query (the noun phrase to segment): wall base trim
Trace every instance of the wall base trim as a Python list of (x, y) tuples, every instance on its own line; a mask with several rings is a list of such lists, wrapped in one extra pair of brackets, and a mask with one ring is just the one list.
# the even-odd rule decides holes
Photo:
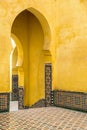
[(58, 90), (54, 90), (53, 93), (54, 93), (53, 96), (54, 94), (53, 98), (54, 106), (60, 107), (67, 108), (75, 110), (83, 111), (87, 112), (87, 93), (81, 92), (68, 91)]
[(18, 109), (24, 109), (24, 88), (22, 87), (17, 88), (19, 89), (18, 94), (19, 92), (18, 96), (19, 94), (18, 101)]
[(32, 108), (39, 108), (47, 106), (46, 105), (46, 100), (45, 99), (41, 99), (39, 100), (34, 104), (31, 106), (24, 106), (25, 109)]
[(0, 113), (3, 112), (9, 112), (10, 100), (10, 93), (0, 93)]

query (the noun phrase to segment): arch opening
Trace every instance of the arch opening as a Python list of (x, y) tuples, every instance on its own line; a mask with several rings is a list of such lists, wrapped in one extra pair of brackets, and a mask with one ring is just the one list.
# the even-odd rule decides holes
[[(19, 97), (18, 93), (19, 89), (18, 91), (18, 86), (24, 86), (24, 79), (23, 66), (22, 68), (23, 62), (23, 51), (21, 43), (17, 36), (12, 33), (11, 35), (11, 39), (12, 49), (10, 56), (10, 85), (11, 89), (10, 100), (10, 111), (13, 111), (18, 110), (18, 97)], [(15, 104), (15, 109), (13, 105)]]
[[(43, 15), (39, 13), (39, 12), (32, 8), (29, 8), (29, 9), (22, 11), (15, 19), (12, 25), (11, 34), (12, 38), (15, 39), (16, 44), (18, 51), (18, 55), (17, 66), (21, 68), (18, 70), (18, 74), (20, 81), (19, 83), (18, 81), (18, 87), (20, 87), (21, 82), (23, 79), (24, 84), (21, 85), (24, 89), (24, 106), (31, 106), (35, 104), (36, 102), (45, 98), (45, 86), (44, 71), (45, 55), (44, 54), (45, 50), (49, 52), (51, 36), (50, 29), (46, 20)], [(22, 67), (24, 79), (21, 75), (21, 80), (20, 77), (21, 69)], [(48, 62), (46, 61), (51, 62), (50, 60), (45, 61)], [(52, 58), (48, 58), (50, 59)]]
[(44, 34), (44, 41), (43, 50), (48, 50), (49, 51), (50, 50), (51, 38), (51, 32), (50, 27), (47, 20), (46, 19), (40, 12), (35, 9), (36, 8), (30, 7), (32, 8), (28, 8), (27, 10), (34, 14), (39, 21), (42, 27)]

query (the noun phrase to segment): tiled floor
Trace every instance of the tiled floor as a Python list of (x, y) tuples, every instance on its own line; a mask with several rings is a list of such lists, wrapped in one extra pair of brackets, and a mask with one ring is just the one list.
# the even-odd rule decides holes
[(87, 114), (82, 112), (74, 111), (66, 109), (55, 107), (48, 107), (44, 108), (37, 108), (22, 110), (14, 112), (6, 113), (1, 113), (0, 116), (0, 130), (87, 130)]

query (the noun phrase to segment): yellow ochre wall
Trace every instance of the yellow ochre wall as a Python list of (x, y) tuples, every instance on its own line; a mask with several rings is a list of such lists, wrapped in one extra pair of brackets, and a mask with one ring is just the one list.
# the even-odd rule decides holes
[(56, 40), (57, 40), (56, 48), (56, 52), (55, 69), (55, 85), (54, 89), (68, 90), (72, 91), (87, 92), (87, 10), (86, 6), (87, 4), (85, 0), (82, 1), (78, 0), (71, 0), (65, 1), (67, 0), (61, 0), (61, 2), (55, 6), (58, 6), (58, 10), (60, 13), (60, 15), (56, 18), (56, 22), (58, 21), (59, 24), (56, 29), (56, 32), (58, 36)]
[(17, 63), (18, 55), (17, 47), (16, 47), (13, 52), (12, 57), (12, 68), (16, 68)]
[[(87, 44), (87, 1), (85, 0), (31, 0), (33, 1), (25, 0), (5, 0), (0, 2), (0, 92), (11, 92), (10, 79), (10, 55), (12, 48), (10, 38), (12, 32), (18, 37), (21, 42), (23, 48), (24, 56), (23, 66), (24, 76), (25, 101), (25, 105), (32, 105), (37, 101), (45, 96), (44, 88), (44, 63), (52, 62), (52, 89), (58, 89), (74, 91), (87, 92), (87, 48), (86, 50)], [(29, 9), (31, 11), (24, 14), (23, 13), (23, 17), (16, 19), (19, 14), (25, 10), (25, 9)], [(33, 17), (31, 13), (33, 13), (37, 18)], [(14, 20), (18, 20), (15, 23)]]

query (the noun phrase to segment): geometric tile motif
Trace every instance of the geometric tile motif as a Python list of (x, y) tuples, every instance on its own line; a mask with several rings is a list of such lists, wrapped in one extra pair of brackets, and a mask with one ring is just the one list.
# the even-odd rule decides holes
[(51, 106), (54, 106), (54, 92), (53, 91), (49, 92), (51, 93)]
[(41, 99), (39, 100), (36, 102), (34, 102), (36, 103), (31, 106), (24, 106), (24, 109), (33, 108), (39, 108), (47, 106), (46, 105), (45, 99)]
[(18, 75), (12, 75), (12, 95), (11, 93), (12, 97), (12, 99), (11, 97), (12, 101), (18, 101)]
[(18, 96), (19, 94), (18, 101), (18, 108), (20, 109), (24, 109), (24, 88), (23, 87), (19, 87), (18, 90)]
[(68, 108), (77, 110), (86, 111), (87, 111), (87, 94), (82, 92), (74, 92), (66, 91), (58, 90), (54, 90), (54, 105), (57, 106)]
[(87, 130), (87, 114), (82, 112), (75, 111), (67, 109), (65, 109), (57, 107), (43, 107), (45, 108), (40, 108), (21, 110), (15, 112), (3, 113), (0, 114), (0, 130)]
[(35, 104), (30, 107), (31, 108), (36, 108), (45, 107), (45, 99), (40, 99), (40, 100), (35, 103)]
[(76, 105), (80, 105), (80, 97), (75, 97), (75, 103)]
[(45, 96), (46, 102), (46, 106), (51, 106), (51, 97), (52, 83), (52, 66), (49, 62), (48, 64), (45, 64)]
[(11, 94), (7, 93), (0, 93), (0, 112), (9, 111), (9, 106), (10, 96), (9, 95)]

